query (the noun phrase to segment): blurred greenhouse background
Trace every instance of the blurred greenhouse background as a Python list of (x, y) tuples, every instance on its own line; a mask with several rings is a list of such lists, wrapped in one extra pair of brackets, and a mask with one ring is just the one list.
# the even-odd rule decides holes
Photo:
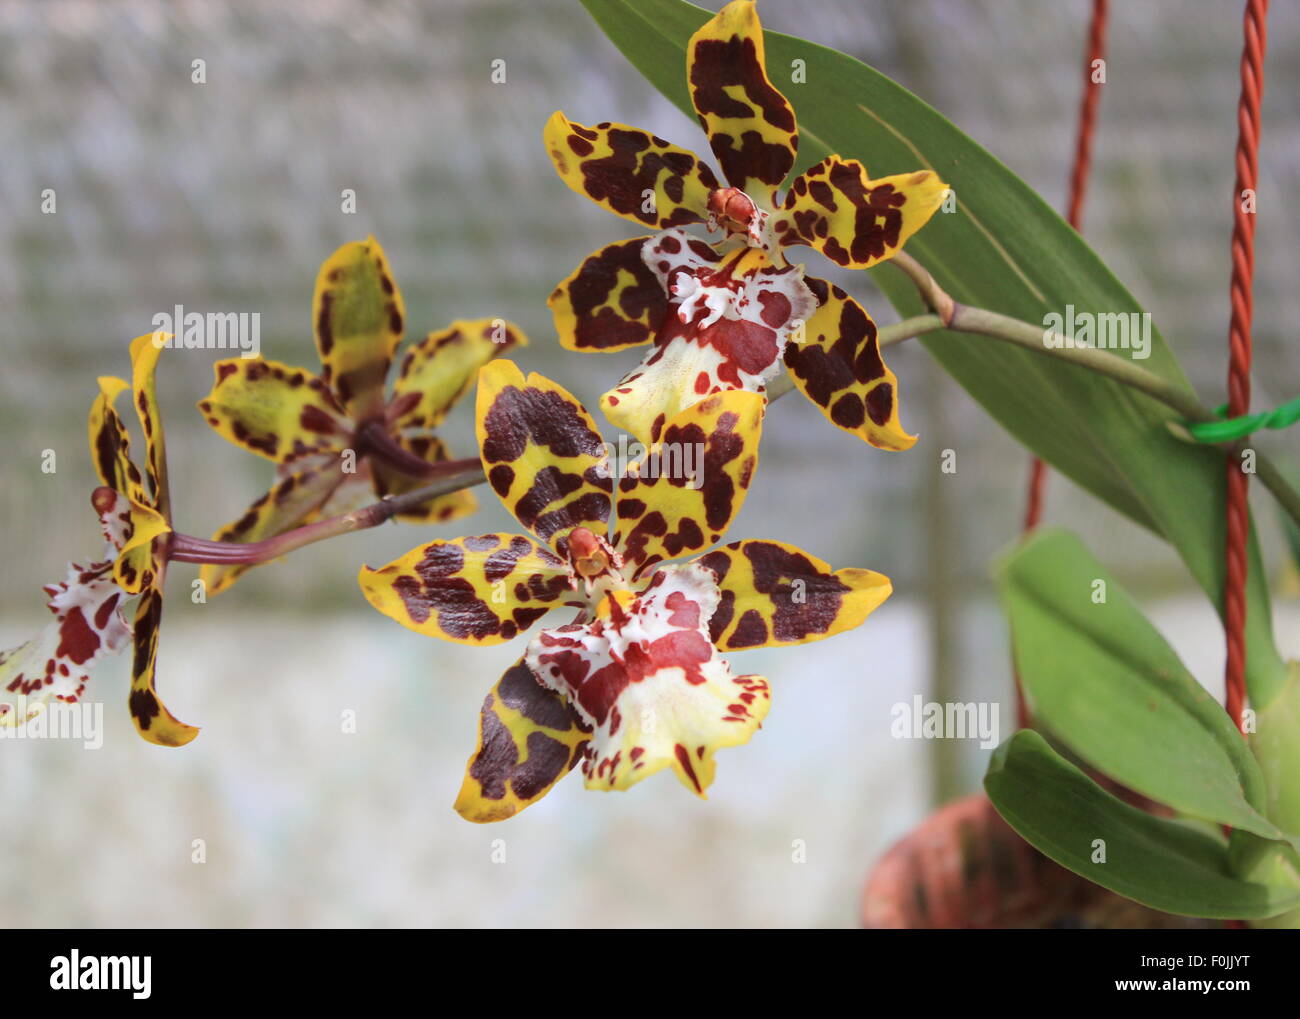
[[(951, 698), (1001, 702), (1004, 736), (1013, 724), (1006, 639), (989, 567), (1019, 529), (1026, 455), (913, 344), (889, 353), (902, 385), (904, 424), (922, 437), (910, 454), (877, 453), (830, 429), (805, 400), (783, 400), (769, 414), (759, 481), (732, 534), (789, 540), (838, 565), (870, 566), (894, 578), (896, 596), (857, 632), (800, 650), (749, 652), (736, 663), (773, 681), (773, 712), (749, 746), (723, 753), (708, 804), (661, 774), (622, 796), (586, 793), (574, 777), (512, 823), (480, 829), (450, 810), (475, 735), (479, 702), (520, 648), (471, 649), (433, 643), (372, 612), (355, 587), (359, 563), (380, 564), (428, 538), (514, 528), (487, 491), (479, 517), (437, 530), (392, 526), (301, 551), (205, 605), (189, 602), (190, 567), (172, 570), (159, 685), (174, 712), (205, 730), (189, 748), (170, 752), (137, 740), (125, 711), (126, 659), (99, 671), (88, 696), (106, 702), (106, 745), (1, 741), (0, 925), (851, 925), (870, 863), (927, 812), (935, 794), (977, 789), (988, 752), (891, 739), (891, 705), (940, 686)], [(4, 520), (0, 648), (17, 644), (44, 620), (40, 587), (98, 550), (83, 424), (97, 374), (127, 374), (126, 344), (168, 309), (259, 311), (266, 356), (314, 368), (309, 308), (316, 267), (338, 244), (374, 233), (388, 251), (416, 336), (458, 317), (498, 315), (518, 321), (533, 339), (519, 361), (562, 381), (590, 404), (637, 356), (562, 354), (552, 336), (544, 298), (589, 250), (634, 230), (567, 190), (553, 173), (539, 137), (554, 108), (583, 121), (623, 120), (704, 152), (702, 132), (639, 78), (574, 0), (299, 0), (263, 5), (177, 0), (0, 2), (0, 511)], [(1240, 5), (1165, 0), (1114, 6), (1085, 234), (1159, 325), (1208, 403), (1223, 392)], [(921, 95), (1060, 207), (1064, 201), (1089, 4), (994, 0), (760, 0), (765, 26), (849, 51)], [(1275, 4), (1270, 24), (1257, 246), (1255, 405), (1266, 408), (1300, 393), (1298, 232), (1300, 228), (1300, 8)], [(1215, 618), (1171, 551), (1059, 477), (1051, 478), (1045, 519), (1077, 530), (1140, 596), (1198, 676), (1215, 688), (1223, 654)], [(163, 395), (178, 529), (205, 536), (266, 488), (270, 466), (216, 438), (192, 407), (208, 390), (215, 351), (183, 351), (163, 360)], [(1300, 612), (1293, 597), (1276, 601), (1281, 650), (1300, 657)], [(470, 400), (445, 432), (459, 455), (474, 454)], [(1272, 564), (1283, 562), (1273, 508), (1261, 497), (1255, 507)], [(862, 273), (843, 281), (886, 323), (896, 317)], [(939, 472), (943, 449), (957, 451), (957, 473)], [(345, 188), (356, 190), (356, 214), (340, 211)], [(193, 60), (206, 61), (206, 84), (191, 83)], [(56, 192), (57, 213), (41, 214), (44, 190)], [(41, 472), (45, 449), (57, 452), (57, 472)]]

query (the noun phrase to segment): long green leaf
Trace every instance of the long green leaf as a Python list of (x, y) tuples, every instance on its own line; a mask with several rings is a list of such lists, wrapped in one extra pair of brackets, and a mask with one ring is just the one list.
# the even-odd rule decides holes
[[(801, 39), (765, 32), (769, 73), (794, 104), (800, 126), (800, 167), (833, 153), (861, 159), (876, 177), (930, 166), (957, 192), (957, 213), (937, 215), (907, 246), (957, 300), (1035, 322), (1072, 304), (1078, 313), (1140, 313), (1137, 303), (1084, 242), (1029, 186), (932, 108), (889, 79), (851, 57)], [(1222, 453), (1175, 440), (1164, 426), (1172, 413), (1149, 399), (1082, 368), (988, 339), (937, 332), (923, 341), (935, 358), (1019, 441), (1099, 498), (1171, 542), (1211, 599), (1219, 606), (1223, 587), (1224, 469)], [(647, 79), (682, 110), (693, 116), (685, 78), (685, 44), (711, 13), (681, 0), (582, 0), (601, 28)], [(1285, 667), (1273, 644), (1267, 588), (1257, 548), (1252, 547), (1249, 576), (1248, 679), (1253, 704), (1264, 707), (1285, 681)], [(911, 285), (887, 263), (872, 273), (901, 315), (921, 310)], [(1153, 328), (1147, 368), (1186, 387), (1187, 383), (1171, 351)], [(787, 85), (793, 60), (803, 60), (807, 82)], [(589, 118), (616, 119), (619, 111), (593, 105)]]
[(1300, 891), (1241, 880), (1229, 871), (1227, 847), (1221, 839), (1176, 821), (1159, 818), (1121, 802), (1053, 751), (1038, 733), (1023, 729), (996, 750), (985, 778), (985, 788), (996, 809), (1021, 836), (1050, 858), (1085, 878), (1153, 908), (1177, 914), (1211, 918), (1256, 918), (1272, 916), (1300, 905)]
[(1119, 782), (1182, 813), (1252, 832), (1267, 839), (1288, 840), (1287, 834), (1265, 816), (1268, 795), (1260, 766), (1222, 708), (1195, 680), (1139, 607), (1074, 534), (1044, 529), (1028, 540), (1002, 562), (998, 576), (1011, 627), (1016, 665), (1036, 719), (1090, 765)]

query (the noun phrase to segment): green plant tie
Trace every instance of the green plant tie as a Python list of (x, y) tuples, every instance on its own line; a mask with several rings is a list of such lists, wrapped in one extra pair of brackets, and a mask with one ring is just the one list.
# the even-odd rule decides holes
[[(1300, 396), (1274, 409), (1223, 420), (1188, 424), (1187, 429), (1194, 439), (1203, 443), (1219, 443), (1235, 441), (1261, 429), (1282, 430), (1300, 421)], [(1214, 413), (1221, 418), (1228, 408), (1226, 404), (1215, 408)]]

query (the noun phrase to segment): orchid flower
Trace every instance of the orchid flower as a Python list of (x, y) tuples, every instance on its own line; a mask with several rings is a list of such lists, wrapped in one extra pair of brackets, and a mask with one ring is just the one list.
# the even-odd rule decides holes
[(863, 569), (837, 570), (795, 547), (774, 541), (739, 541), (715, 548), (747, 495), (757, 464), (764, 398), (739, 389), (713, 394), (677, 413), (662, 429), (662, 439), (619, 478), (587, 408), (558, 384), (499, 359), (479, 371), (477, 431), (487, 481), (528, 534), (492, 534), (431, 542), (378, 569), (362, 568), (358, 581), (373, 607), (416, 632), (463, 644), (492, 646), (518, 637), (555, 607), (576, 608), (572, 622), (539, 631), (489, 694), (481, 711), (478, 746), (471, 757), (455, 809), (472, 822), (503, 821), (537, 800), (580, 761), (588, 788), (621, 790), (667, 767), (701, 797), (713, 779), (715, 751), (747, 742), (768, 711), (770, 690), (764, 677), (734, 674), (722, 653), (818, 640), (857, 626), (892, 592), (888, 578)]
[[(322, 365), (322, 375), (261, 358), (234, 358), (216, 362), (214, 388), (198, 405), (206, 420), (223, 438), (276, 463), (275, 484), (239, 518), (217, 530), (214, 540), (245, 543), (274, 537), (315, 518), (345, 512), (371, 497), (401, 494), (419, 487), (436, 467), (451, 460), (446, 445), (434, 432), (455, 402), (467, 391), (479, 367), (501, 352), (528, 342), (519, 328), (501, 319), (459, 320), (407, 347), (388, 398), (384, 386), (405, 328), (405, 306), (380, 244), (373, 238), (343, 245), (321, 266), (312, 307), (315, 339)], [(397, 518), (418, 524), (447, 521), (473, 512), (477, 504), (471, 492), (459, 491), (426, 502), (420, 508), (399, 514)], [(200, 572), (211, 594), (232, 585), (250, 565), (208, 564)]]
[[(99, 378), (100, 393), (91, 406), (88, 427), (91, 456), (102, 484), (91, 495), (108, 547), (105, 559), (84, 566), (70, 565), (65, 581), (45, 587), (54, 620), (33, 640), (0, 655), (0, 684), (9, 700), (0, 706), (0, 724), (18, 726), (37, 717), (49, 702), (75, 703), (81, 698), (93, 667), (133, 639), (134, 651), (129, 709), (138, 732), (146, 741), (166, 746), (181, 746), (193, 740), (199, 730), (176, 719), (160, 700), (154, 682), (171, 520), (163, 428), (156, 397), (156, 363), (169, 334), (146, 334), (131, 342), (132, 384), (114, 376)], [(130, 388), (147, 447), (144, 476), (130, 458), (128, 433), (114, 406), (119, 393)], [(133, 623), (128, 625), (122, 610), (131, 597), (139, 597)]]
[[(785, 261), (786, 247), (810, 245), (840, 266), (864, 270), (892, 256), (940, 207), (948, 188), (933, 171), (923, 170), (871, 179), (861, 162), (832, 155), (795, 177), (782, 197), (777, 192), (794, 166), (799, 138), (793, 108), (766, 76), (762, 27), (751, 0), (733, 0), (691, 37), (686, 71), (693, 104), (729, 187), (697, 156), (648, 132), (613, 122), (584, 127), (556, 111), (546, 126), (543, 139), (560, 176), (569, 187), (619, 216), (664, 233), (612, 243), (591, 254), (551, 295), (550, 304), (562, 345), (578, 351), (615, 351), (652, 342), (646, 359), (600, 400), (608, 419), (646, 443), (658, 439), (668, 419), (709, 394), (732, 389), (760, 392), (785, 362), (795, 384), (833, 424), (882, 449), (901, 450), (916, 442), (898, 423), (897, 379), (880, 358), (875, 325), (861, 305), (839, 288)], [(702, 223), (722, 237), (715, 243), (691, 234), (683, 227)]]

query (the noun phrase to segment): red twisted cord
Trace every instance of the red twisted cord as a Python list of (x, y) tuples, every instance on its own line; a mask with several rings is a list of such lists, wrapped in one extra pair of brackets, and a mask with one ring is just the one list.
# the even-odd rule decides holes
[[(1244, 44), (1242, 53), (1232, 242), (1231, 313), (1229, 332), (1228, 417), (1240, 417), (1248, 412), (1250, 401), (1250, 375), (1252, 356), (1251, 330), (1253, 309), (1254, 236), (1256, 224), (1253, 199), (1248, 211), (1244, 193), (1257, 191), (1259, 146), (1268, 0), (1247, 0), (1244, 21)], [(1227, 461), (1225, 572), (1223, 614), (1227, 647), (1225, 674), (1227, 711), (1240, 730), (1245, 699), (1245, 645), (1247, 552), (1249, 532), (1248, 477), (1235, 453)]]
[[(1104, 58), (1109, 0), (1094, 0), (1084, 63), (1084, 82), (1076, 133), (1075, 156), (1070, 179), (1067, 221), (1079, 231), (1091, 164), (1092, 143), (1100, 94), (1100, 82), (1095, 79), (1095, 62)], [(1041, 521), (1046, 473), (1046, 464), (1035, 456), (1031, 464), (1022, 529), (1023, 534), (1032, 531)], [(1024, 728), (1030, 720), (1018, 675), (1016, 679), (1018, 725)]]

